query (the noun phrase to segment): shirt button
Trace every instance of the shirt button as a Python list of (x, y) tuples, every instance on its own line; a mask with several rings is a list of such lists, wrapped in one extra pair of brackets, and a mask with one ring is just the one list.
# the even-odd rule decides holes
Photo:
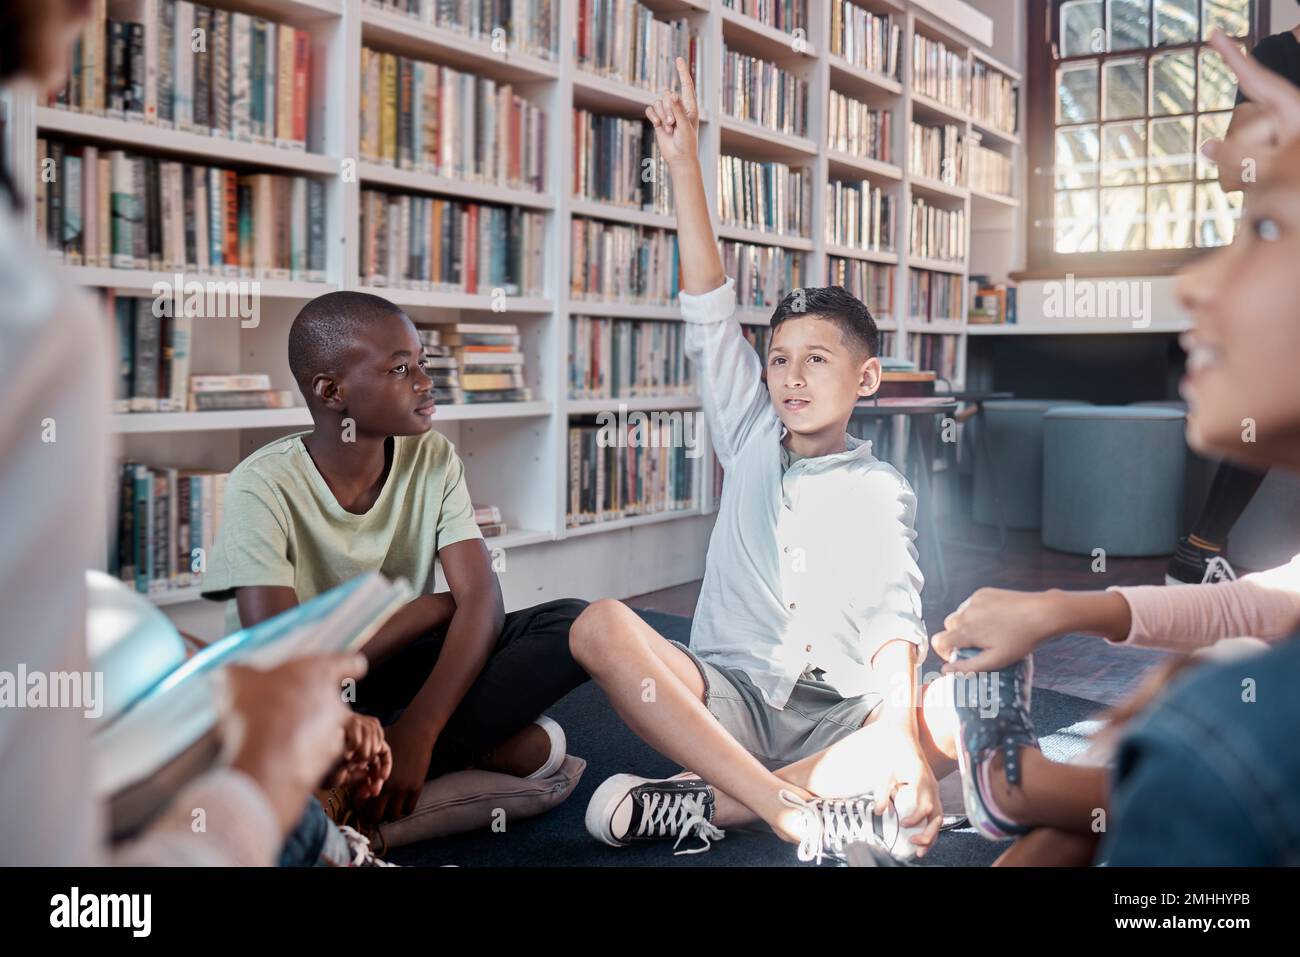
[(790, 610), (794, 610), (796, 607), (796, 603), (794, 602), (790, 602), (788, 606)]
[(805, 649), (806, 653), (811, 653), (813, 649), (811, 645), (807, 645)]

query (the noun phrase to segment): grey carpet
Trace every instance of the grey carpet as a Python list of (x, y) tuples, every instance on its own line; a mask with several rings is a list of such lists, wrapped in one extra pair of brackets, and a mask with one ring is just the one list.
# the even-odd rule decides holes
[[(567, 802), (549, 814), (530, 820), (509, 822), (504, 833), (481, 831), (395, 849), (388, 856), (396, 863), (418, 866), (460, 865), (471, 866), (798, 866), (794, 848), (768, 833), (732, 830), (707, 853), (675, 856), (667, 842), (623, 848), (610, 848), (590, 838), (582, 822), (587, 802), (595, 788), (612, 773), (631, 772), (648, 776), (667, 776), (681, 769), (648, 748), (623, 725), (597, 686), (587, 683), (556, 704), (548, 713), (565, 727), (570, 752), (589, 762), (583, 779)], [(1086, 735), (1097, 726), (1088, 719), (1102, 708), (1097, 703), (1038, 688), (1033, 695), (1033, 717), (1047, 755), (1063, 761), (1084, 748)], [(930, 866), (988, 866), (1003, 849), (968, 830), (945, 831), (924, 863)], [(689, 642), (690, 619), (649, 611), (639, 613), (662, 634), (683, 642)], [(946, 809), (953, 809), (948, 795), (959, 792), (955, 774), (944, 782)]]

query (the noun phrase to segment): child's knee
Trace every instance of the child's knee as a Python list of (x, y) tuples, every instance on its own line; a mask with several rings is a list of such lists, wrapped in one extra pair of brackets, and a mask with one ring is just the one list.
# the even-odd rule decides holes
[(622, 602), (612, 599), (600, 599), (588, 605), (578, 616), (571, 627), (569, 637), (570, 650), (576, 660), (588, 668), (608, 659), (625, 638), (624, 628), (630, 610)]

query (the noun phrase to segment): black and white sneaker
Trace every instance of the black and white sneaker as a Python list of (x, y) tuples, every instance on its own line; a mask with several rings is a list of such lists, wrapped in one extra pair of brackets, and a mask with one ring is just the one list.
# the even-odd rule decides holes
[(1167, 569), (1166, 585), (1201, 584), (1212, 584), (1236, 579), (1235, 571), (1222, 555), (1222, 548), (1210, 545), (1194, 536), (1188, 536), (1180, 539)]
[(849, 798), (802, 798), (789, 791), (782, 791), (780, 795), (782, 802), (802, 812), (801, 840), (797, 850), (800, 861), (821, 863), (824, 858), (846, 859), (856, 867), (871, 862), (876, 867), (887, 860), (893, 863), (907, 863), (915, 857), (917, 849), (910, 838), (924, 829), (920, 826), (908, 828), (901, 824), (902, 818), (892, 801), (879, 814), (875, 813), (875, 800), (870, 794)]
[[(1020, 784), (1020, 752), (1024, 747), (1037, 748), (1038, 742), (1030, 714), (1032, 687), (1033, 663), (1031, 656), (1008, 667), (991, 672), (978, 672), (965, 677), (967, 682), (954, 684), (954, 703), (959, 723), (958, 756), (966, 814), (975, 830), (990, 840), (1001, 840), (1027, 833), (1028, 828), (1000, 811), (994, 801), (990, 772), (993, 759), (1001, 753), (1005, 778), (1012, 788)], [(957, 658), (966, 658), (978, 653), (978, 649), (964, 648), (957, 651)]]
[[(691, 854), (709, 850), (712, 841), (724, 838), (726, 833), (711, 823), (716, 808), (713, 789), (696, 777), (683, 777), (664, 779), (650, 779), (630, 774), (618, 774), (610, 777), (598, 787), (590, 800), (585, 817), (586, 827), (592, 836), (612, 846), (623, 846), (642, 841), (674, 839), (675, 854)], [(676, 850), (683, 840), (689, 837), (699, 839), (700, 846)]]

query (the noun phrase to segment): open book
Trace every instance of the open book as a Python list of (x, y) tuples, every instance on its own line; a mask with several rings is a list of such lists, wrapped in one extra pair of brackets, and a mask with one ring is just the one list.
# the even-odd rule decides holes
[[(218, 677), (222, 667), (233, 662), (266, 669), (298, 657), (359, 650), (396, 610), (412, 599), (412, 589), (405, 580), (390, 582), (376, 571), (358, 577), (273, 618), (219, 640), (170, 670), (98, 730), (95, 736), (95, 796), (111, 802), (112, 832), (116, 838), (134, 832), (167, 803), (185, 782), (210, 767), (220, 755)], [(115, 675), (105, 674), (106, 683), (113, 683)]]

